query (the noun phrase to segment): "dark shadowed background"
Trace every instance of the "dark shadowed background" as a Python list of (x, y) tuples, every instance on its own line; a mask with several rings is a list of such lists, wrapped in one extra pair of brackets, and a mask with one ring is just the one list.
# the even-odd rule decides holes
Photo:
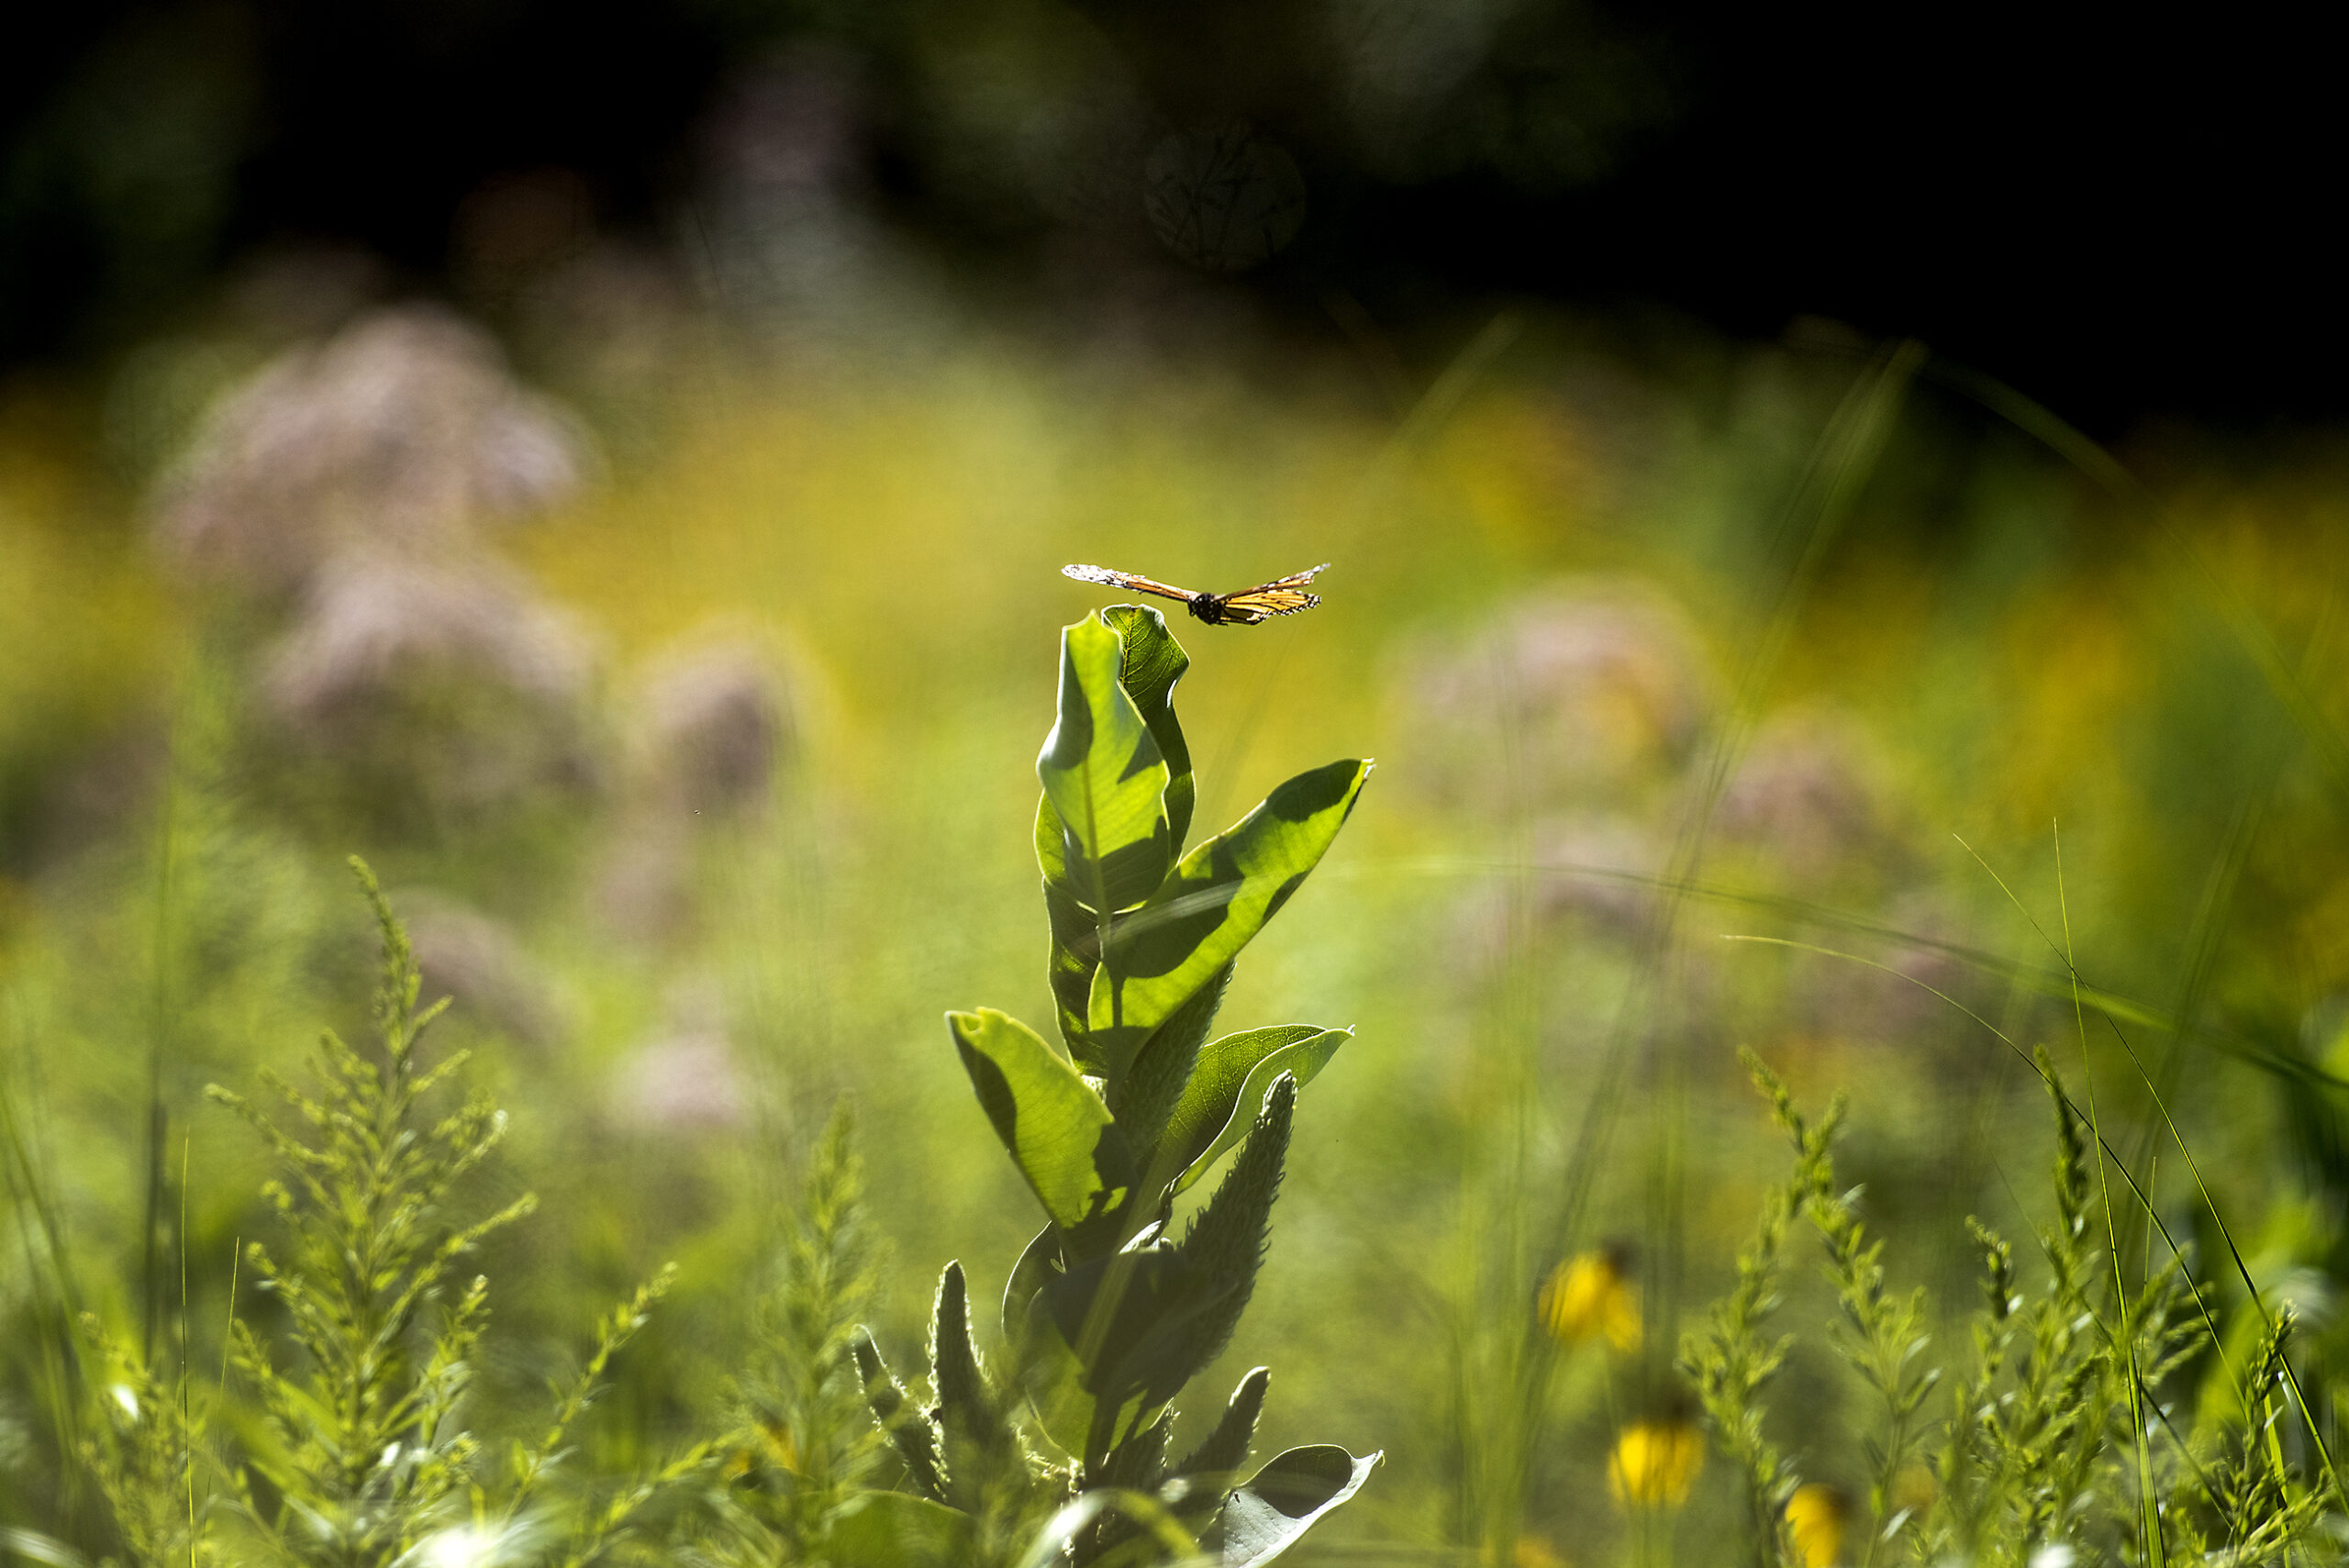
[(780, 56), (821, 51), (856, 99), (853, 163), (892, 222), (1009, 290), (1039, 289), (1038, 254), (1088, 226), (1086, 180), (1038, 174), (1068, 144), (1247, 125), (1295, 162), (1302, 225), (1249, 284), (1277, 310), (1323, 332), (1360, 314), (1401, 335), (1504, 295), (1691, 318), (1739, 337), (1774, 337), (1802, 317), (1842, 322), (1873, 338), (1915, 336), (2106, 436), (2169, 414), (2248, 426), (2341, 413), (2348, 331), (2328, 228), (2345, 142), (2324, 50), (2279, 8), (2233, 8), (2185, 20), (2008, 4), (1891, 8), (1484, 0), (1450, 6), (1218, 0), (1186, 5), (690, 0), (104, 3), (28, 11), (0, 67), (0, 354), (18, 362), (89, 355), (167, 322), (224, 265), (265, 246), (349, 241), (432, 284), (558, 240), (566, 222), (669, 238), (693, 227), (711, 128), (743, 83)]

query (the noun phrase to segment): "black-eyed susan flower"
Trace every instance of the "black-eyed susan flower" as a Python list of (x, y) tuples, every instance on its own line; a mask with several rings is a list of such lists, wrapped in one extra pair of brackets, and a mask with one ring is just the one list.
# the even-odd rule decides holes
[(1798, 1487), (1786, 1505), (1785, 1512), (1802, 1568), (1831, 1568), (1839, 1561), (1848, 1523), (1847, 1500), (1840, 1489), (1825, 1484), (1810, 1483)]
[(1686, 1501), (1703, 1463), (1705, 1437), (1693, 1422), (1675, 1416), (1637, 1420), (1625, 1428), (1609, 1458), (1608, 1483), (1609, 1493), (1619, 1505), (1645, 1507), (1676, 1507)]
[(1627, 1354), (1638, 1350), (1642, 1337), (1638, 1284), (1631, 1275), (1631, 1256), (1628, 1247), (1614, 1244), (1565, 1260), (1553, 1271), (1542, 1289), (1538, 1305), (1541, 1320), (1551, 1334), (1562, 1343), (1575, 1343), (1602, 1336), (1616, 1351)]

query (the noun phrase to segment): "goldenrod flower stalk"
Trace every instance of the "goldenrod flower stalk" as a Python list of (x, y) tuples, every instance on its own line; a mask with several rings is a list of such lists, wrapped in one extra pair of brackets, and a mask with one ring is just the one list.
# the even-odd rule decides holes
[(1538, 1304), (1541, 1319), (1550, 1333), (1562, 1343), (1572, 1344), (1600, 1335), (1620, 1354), (1635, 1352), (1642, 1340), (1638, 1284), (1629, 1276), (1629, 1253), (1622, 1248), (1611, 1246), (1562, 1262), (1544, 1283)]
[(1693, 1422), (1678, 1419), (1651, 1419), (1634, 1422), (1625, 1429), (1609, 1459), (1608, 1484), (1610, 1496), (1620, 1505), (1646, 1507), (1677, 1507), (1687, 1500), (1704, 1460), (1705, 1438)]

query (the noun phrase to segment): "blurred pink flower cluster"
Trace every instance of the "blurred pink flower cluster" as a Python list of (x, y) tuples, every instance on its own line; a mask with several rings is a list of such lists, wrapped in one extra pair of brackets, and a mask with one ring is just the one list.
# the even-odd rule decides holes
[[(589, 628), (501, 550), (504, 536), (577, 495), (593, 464), (584, 428), (554, 403), (520, 384), (491, 335), (442, 308), (406, 305), (363, 312), (336, 332), (288, 348), (217, 399), (152, 499), (155, 543), (219, 633), (206, 641), (246, 699), (235, 743), (247, 748), (239, 772), (277, 804), (324, 801), (317, 821), (344, 849), (359, 835), (406, 837), (425, 866), (462, 846), (504, 845), (599, 906), (610, 934), (671, 955), (696, 923), (712, 830), (763, 804), (793, 737), (788, 691), (763, 639), (748, 629), (697, 632), (613, 682)], [(463, 995), (466, 1015), (527, 1049), (548, 1050), (567, 1031), (554, 985), (529, 951), (527, 897), (466, 896), (427, 884), (402, 892), (430, 987)], [(699, 1126), (729, 1121), (740, 1101), (723, 1006), (700, 1004), (623, 1065), (618, 1096), (637, 1122)]]
[(271, 629), (257, 660), (258, 688), (268, 709), (322, 745), (349, 740), (353, 720), (421, 678), (495, 685), (540, 716), (566, 711), (582, 693), (592, 665), (584, 631), (491, 549), (492, 529), (547, 510), (577, 490), (586, 460), (583, 438), (552, 405), (516, 384), (489, 335), (441, 310), (409, 306), (368, 313), (329, 339), (286, 350), (218, 401), (158, 491), (154, 528), (166, 555), (190, 581), (231, 591)]

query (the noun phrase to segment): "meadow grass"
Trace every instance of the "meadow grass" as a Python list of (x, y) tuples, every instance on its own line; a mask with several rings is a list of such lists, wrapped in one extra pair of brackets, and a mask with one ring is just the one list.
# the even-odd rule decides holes
[[(2339, 845), (2322, 460), (2270, 475), (2188, 473), (2161, 497), (2087, 500), (2055, 467), (1950, 412), (1944, 366), (1893, 352), (1865, 367), (1716, 355), (1669, 386), (1546, 322), (1463, 337), (1449, 374), (1399, 428), (1323, 364), (1298, 380), (1205, 359), (1131, 373), (971, 333), (920, 367), (795, 380), (726, 361), (692, 366), (701, 386), (604, 486), (512, 549), (608, 638), (607, 678), (713, 616), (736, 617), (791, 673), (791, 759), (757, 812), (692, 829), (690, 918), (651, 941), (618, 939), (589, 910), (598, 855), (621, 827), (610, 798), (426, 828), (353, 817), (250, 746), (244, 653), (201, 597), (174, 593), (54, 424), (11, 426), (0, 601), (61, 662), (0, 655), (0, 759), (44, 846), (0, 881), (11, 1245), (1, 1451), (10, 1527), (90, 1554), (134, 1550), (108, 1497), (158, 1496), (215, 1407), (232, 1298), (251, 1313), (266, 1156), (203, 1085), (257, 1068), (329, 1018), (356, 1036), (366, 962), (333, 867), (356, 844), (391, 883), (455, 895), (518, 935), (552, 1035), (538, 1038), (468, 996), (438, 1026), (507, 1108), (508, 1134), (471, 1178), (481, 1215), (536, 1191), (540, 1210), (477, 1240), (498, 1315), (472, 1359), (468, 1429), (501, 1464), (543, 1449), (607, 1307), (679, 1265), (651, 1318), (565, 1432), (581, 1497), (620, 1498), (707, 1442), (740, 1507), (691, 1548), (725, 1562), (800, 1549), (807, 1510), (889, 1472), (862, 1424), (840, 1425), (841, 1323), (863, 1315), (884, 1344), (922, 1343), (930, 1279), (970, 1259), (969, 1294), (991, 1301), (1030, 1236), (935, 1018), (980, 995), (1051, 1012), (1020, 820), (1035, 794), (1026, 737), (1048, 702), (1039, 631), (1085, 607), (1052, 569), (1101, 560), (1216, 586), (1337, 556), (1324, 606), (1294, 624), (1197, 639), (1185, 693), (1214, 828), (1306, 757), (1374, 751), (1387, 760), (1375, 803), (1233, 988), (1243, 1015), (1292, 1012), (1359, 1026), (1347, 1071), (1299, 1125), (1273, 1262), (1212, 1381), (1280, 1368), (1265, 1440), (1386, 1449), (1368, 1489), (1300, 1548), (1330, 1558), (1711, 1560), (1734, 1537), (1807, 1562), (1836, 1518), (1848, 1560), (2026, 1551), (2030, 1518), (2074, 1525), (2084, 1555), (2316, 1554), (2344, 1344), (2324, 1308), (2341, 1270)], [(1865, 1195), (1819, 1211), (1844, 1229), (1836, 1282), (1782, 1264), (1775, 1323), (1800, 1330), (1680, 1485), (1681, 1432), (1705, 1406), (1672, 1362), (1705, 1302), (1739, 1287), (1759, 1195), (1787, 1191), (1737, 1088), (1734, 1049), (1751, 1043), (1807, 1098), (1849, 1085), (1836, 1162)], [(1511, 700), (1538, 686), (1531, 643), (1489, 636), (1549, 584), (1663, 583), (1689, 621), (1709, 691), (1687, 730), (1610, 774), (1561, 773), (1654, 722), (1616, 687), (1582, 708)], [(2022, 1044), (2065, 1040), (2069, 1080), (2096, 1088), (2094, 1173), (2076, 1317), (2094, 1320), (2058, 1343), (2029, 1244), (1987, 1329), (1961, 1307), (1995, 1242), (2063, 1228), (2062, 1183), (2030, 1169), (2041, 1079), (1954, 1009), (1909, 1004), (1921, 978)], [(1859, 767), (1873, 828), (1817, 848), (1754, 833), (1749, 803), (1762, 762), (1805, 755), (1788, 713), (1826, 711), (1875, 748)], [(746, 1110), (686, 1127), (648, 1122), (629, 1101), (640, 1065), (707, 1008), (722, 1019)], [(863, 1218), (852, 1229), (887, 1238), (796, 1327), (747, 1282), (824, 1255), (848, 1165), (821, 1130), (841, 1090), (858, 1091)], [(170, 762), (86, 825), (54, 827), (57, 771), (109, 738)], [(2054, 1377), (2143, 1416), (2113, 1428), (2031, 1393), (2037, 1425), (1972, 1433), (1942, 1396)], [(2060, 817), (2079, 975), (1942, 832), (1952, 826), (2021, 888), (2052, 887)], [(1577, 1259), (1641, 1328), (1564, 1334), (1542, 1286)], [(827, 1480), (785, 1482), (770, 1430), (795, 1414), (829, 1432)], [(2191, 1337), (2146, 1293), (2179, 1254), (2196, 1263)], [(186, 1435), (119, 1449), (106, 1387)], [(1585, 848), (1584, 818), (1634, 822), (1644, 860)], [(1430, 670), (1481, 672), (1449, 712), (1415, 696)], [(2017, 1456), (2094, 1448), (2041, 1495)], [(2120, 484), (2042, 414), (2008, 409)], [(1896, 974), (1782, 947), (1852, 950)], [(1810, 1226), (1815, 1195), (1787, 1198), (1787, 1225)]]

